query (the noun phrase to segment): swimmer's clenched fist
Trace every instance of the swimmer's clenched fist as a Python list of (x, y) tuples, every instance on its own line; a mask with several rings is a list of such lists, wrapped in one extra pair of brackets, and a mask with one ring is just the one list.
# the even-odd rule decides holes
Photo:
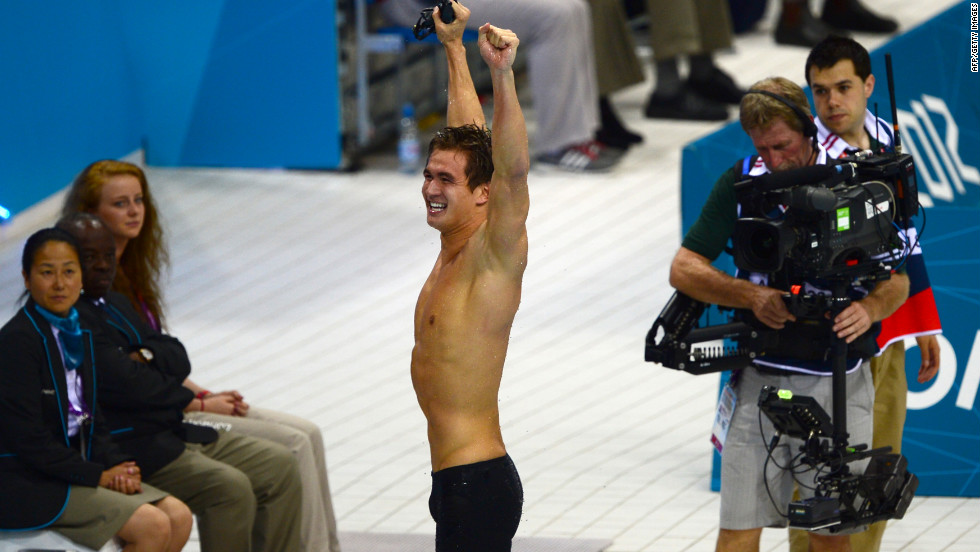
[(491, 69), (507, 69), (511, 68), (515, 59), (519, 40), (515, 33), (507, 29), (500, 29), (486, 22), (479, 30), (479, 46), (482, 58)]

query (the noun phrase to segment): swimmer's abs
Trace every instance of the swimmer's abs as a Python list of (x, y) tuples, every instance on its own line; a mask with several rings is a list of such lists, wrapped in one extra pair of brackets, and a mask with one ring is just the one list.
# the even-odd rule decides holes
[(499, 426), (499, 422), (495, 412), (479, 420), (468, 419), (464, 417), (457, 417), (448, 420), (443, 417), (426, 412), (432, 466), (433, 472), (455, 466), (470, 464), (499, 457), (506, 453)]
[(500, 379), (491, 377), (488, 381), (472, 381), (477, 378), (465, 377), (458, 378), (425, 365), (412, 364), (412, 378), (419, 404), (428, 423), (428, 437), (432, 458), (433, 469), (437, 469), (480, 461), (500, 456), (505, 453), (499, 425), (499, 416), (496, 397)]

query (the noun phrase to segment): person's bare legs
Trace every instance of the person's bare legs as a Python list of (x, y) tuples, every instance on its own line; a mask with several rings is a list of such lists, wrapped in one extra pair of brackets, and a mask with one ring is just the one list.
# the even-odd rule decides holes
[(180, 552), (183, 548), (189, 538), (193, 524), (193, 516), (188, 506), (172, 496), (168, 496), (156, 503), (155, 506), (167, 516), (170, 522), (170, 532), (171, 536), (169, 545), (168, 552)]
[(126, 543), (123, 549), (124, 552), (167, 552), (171, 541), (171, 524), (167, 515), (160, 509), (150, 504), (142, 504), (130, 517), (117, 534)]

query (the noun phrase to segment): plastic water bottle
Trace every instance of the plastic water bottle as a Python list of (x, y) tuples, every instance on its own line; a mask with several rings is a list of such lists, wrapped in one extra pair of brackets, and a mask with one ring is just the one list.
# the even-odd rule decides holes
[(414, 114), (414, 107), (410, 102), (403, 105), (398, 144), (399, 171), (405, 173), (414, 173), (418, 171), (419, 167), (420, 153), (419, 134), (417, 125)]

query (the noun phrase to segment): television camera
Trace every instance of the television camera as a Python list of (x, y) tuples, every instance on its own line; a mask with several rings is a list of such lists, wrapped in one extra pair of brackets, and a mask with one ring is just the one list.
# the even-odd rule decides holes
[(872, 154), (866, 152), (842, 159), (838, 164), (807, 167), (747, 179), (735, 184), (736, 197), (748, 212), (766, 215), (737, 219), (732, 240), (735, 264), (738, 268), (754, 272), (775, 273), (788, 263), (800, 279), (846, 276), (866, 276), (858, 265), (876, 264), (876, 260), (896, 249), (903, 249), (897, 230), (906, 230), (918, 210), (917, 188), (912, 157), (906, 154)]
[[(698, 324), (709, 305), (675, 292), (648, 332), (644, 360), (695, 374), (718, 372), (740, 367), (763, 355), (791, 356), (813, 349), (813, 329), (825, 322), (825, 313), (842, 311), (849, 303), (844, 291), (855, 281), (867, 283), (888, 278), (898, 258), (912, 251), (913, 247), (902, 240), (919, 208), (912, 156), (905, 154), (864, 152), (842, 159), (839, 164), (814, 166), (763, 175), (735, 183), (736, 197), (753, 212), (772, 213), (766, 217), (737, 218), (732, 242), (735, 265), (741, 270), (772, 274), (784, 269), (793, 286), (782, 296), (790, 312), (800, 321), (787, 331), (776, 331), (756, 320), (750, 311), (736, 310), (727, 323), (699, 328)], [(836, 289), (829, 295), (801, 293), (803, 281), (819, 280)], [(730, 345), (696, 346), (721, 339)], [(817, 358), (825, 358), (825, 351), (816, 351)]]

